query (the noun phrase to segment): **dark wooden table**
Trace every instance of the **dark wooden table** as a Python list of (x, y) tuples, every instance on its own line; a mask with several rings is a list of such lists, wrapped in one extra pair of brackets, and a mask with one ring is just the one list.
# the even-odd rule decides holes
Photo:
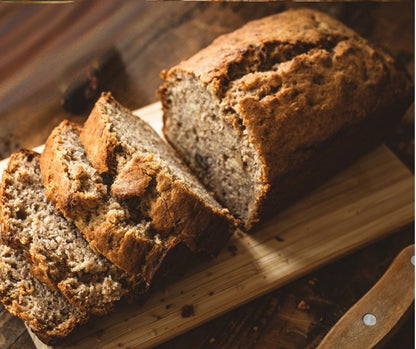
[[(77, 121), (83, 121), (100, 90), (111, 90), (120, 101), (134, 110), (157, 100), (155, 92), (160, 82), (158, 76), (160, 71), (173, 65), (205, 46), (218, 35), (238, 27), (249, 20), (273, 13), (298, 4), (275, 3), (188, 3), (100, 0), (94, 1), (83, 0), (73, 3), (57, 5), (0, 4), (0, 158), (6, 157), (13, 151), (21, 147), (32, 147), (43, 143), (52, 128), (65, 118)], [(314, 348), (335, 322), (377, 281), (400, 250), (414, 241), (413, 224), (387, 237), (283, 287), (257, 299), (164, 344), (159, 348)], [(326, 3), (302, 5), (318, 8), (339, 18), (375, 43), (385, 48), (414, 75), (414, 2), (392, 3)], [(406, 115), (400, 127), (391, 134), (388, 144), (409, 168), (414, 168), (414, 107)], [(0, 308), (0, 348), (34, 348), (22, 322)], [(398, 332), (391, 336), (387, 347), (414, 348), (414, 322), (412, 314)]]

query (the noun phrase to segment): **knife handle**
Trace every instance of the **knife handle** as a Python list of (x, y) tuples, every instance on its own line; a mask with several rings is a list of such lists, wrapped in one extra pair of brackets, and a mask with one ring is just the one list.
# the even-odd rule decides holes
[(356, 303), (348, 310), (328, 333), (316, 349), (337, 348), (372, 348), (378, 344), (384, 337), (390, 333), (395, 326), (411, 306), (414, 300), (414, 284), (415, 280), (414, 259), (414, 245), (410, 245), (401, 251), (384, 274), (372, 288)]

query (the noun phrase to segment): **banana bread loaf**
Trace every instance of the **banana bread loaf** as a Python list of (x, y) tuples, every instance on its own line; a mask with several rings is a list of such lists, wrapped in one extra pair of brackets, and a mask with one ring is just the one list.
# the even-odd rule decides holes
[(210, 190), (214, 191), (218, 200), (243, 222), (247, 230), (262, 216), (275, 212), (321, 182), (382, 140), (384, 134), (397, 122), (412, 100), (412, 84), (407, 73), (398, 69), (390, 56), (373, 47), (356, 33), (328, 15), (309, 9), (293, 9), (285, 12), (254, 21), (231, 33), (217, 38), (211, 45), (169, 70), (161, 73), (164, 83), (159, 90), (164, 110), (164, 134), (169, 142)]
[(60, 290), (71, 303), (86, 312), (98, 315), (104, 315), (112, 310), (116, 302), (128, 295), (142, 292), (142, 278), (136, 279), (128, 275), (105, 258), (94, 252), (79, 231), (63, 217), (56, 212), (54, 207), (46, 198), (39, 168), (39, 154), (28, 150), (23, 150), (12, 155), (7, 168), (3, 174), (0, 192), (0, 210), (1, 234), (4, 242), (14, 248), (24, 250), (26, 257), (30, 264), (31, 273), (38, 279), (52, 288)]
[(28, 264), (25, 259), (23, 251), (13, 249), (0, 243), (0, 300), (8, 311), (22, 319), (40, 339), (47, 344), (53, 344), (67, 336), (79, 325), (85, 323), (88, 319), (88, 315), (69, 303), (65, 297), (58, 291), (53, 290), (33, 277)]

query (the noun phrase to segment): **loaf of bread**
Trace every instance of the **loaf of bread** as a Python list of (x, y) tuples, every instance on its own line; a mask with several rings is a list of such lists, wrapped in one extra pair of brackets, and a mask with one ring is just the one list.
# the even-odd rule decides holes
[(9, 161), (8, 168), (4, 171), (0, 191), (0, 208), (1, 236), (4, 242), (14, 248), (22, 250), (30, 264), (31, 273), (39, 280), (43, 282), (53, 289), (60, 290), (73, 305), (88, 313), (99, 315), (105, 315), (113, 309), (116, 302), (127, 296), (143, 293), (143, 279), (131, 277), (105, 258), (94, 252), (78, 230), (64, 218), (57, 213), (54, 207), (46, 198), (40, 172), (39, 161), (40, 154), (27, 150), (23, 150), (12, 155)]
[(390, 56), (373, 47), (356, 33), (328, 15), (309, 9), (294, 9), (251, 22), (234, 32), (221, 36), (206, 48), (162, 74), (163, 84), (159, 90), (164, 110), (164, 134), (169, 142), (209, 189), (214, 191), (218, 200), (243, 222), (247, 230), (262, 216), (266, 216), (282, 208), (350, 163), (364, 152), (382, 141), (384, 134), (396, 124), (412, 100), (412, 84), (407, 73), (398, 69)]
[(53, 290), (33, 277), (30, 271), (29, 264), (26, 262), (23, 251), (13, 249), (0, 243), (0, 300), (8, 311), (12, 314), (21, 318), (34, 333), (46, 344), (53, 344), (67, 336), (79, 325), (85, 323), (88, 319), (88, 315), (69, 303), (65, 297), (58, 291)]

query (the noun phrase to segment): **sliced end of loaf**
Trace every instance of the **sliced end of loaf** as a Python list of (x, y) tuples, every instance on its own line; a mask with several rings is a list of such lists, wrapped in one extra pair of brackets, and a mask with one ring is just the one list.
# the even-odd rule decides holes
[(258, 209), (264, 199), (268, 186), (264, 183), (265, 173), (263, 161), (254, 147), (244, 126), (240, 122), (234, 110), (221, 104), (220, 100), (207, 89), (193, 74), (181, 71), (176, 71), (166, 76), (165, 84), (160, 90), (164, 111), (164, 126), (163, 131), (166, 138), (203, 183), (216, 194), (216, 198), (238, 218), (242, 221), (247, 230), (258, 220)]

